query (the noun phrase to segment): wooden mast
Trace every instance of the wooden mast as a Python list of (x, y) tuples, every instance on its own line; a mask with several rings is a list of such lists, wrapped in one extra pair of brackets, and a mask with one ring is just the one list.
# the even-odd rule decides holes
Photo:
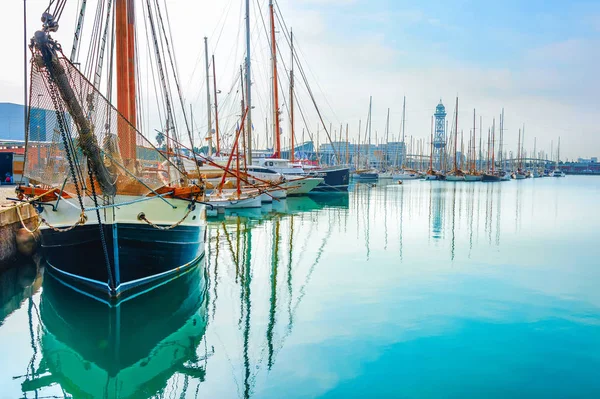
[(488, 172), (491, 170), (490, 165), (490, 146), (491, 132), (489, 127), (488, 130), (488, 137), (487, 148), (487, 152), (486, 156), (487, 160), (486, 160)]
[(472, 153), (471, 154), (472, 159), (471, 160), (471, 173), (475, 173), (476, 172), (475, 159), (476, 159), (475, 154), (476, 132), (476, 111), (474, 108), (473, 121), (473, 133), (471, 149)]
[(518, 142), (517, 156), (518, 166), (519, 170), (521, 167), (521, 129), (519, 129)]
[(209, 157), (212, 157), (212, 149), (213, 145), (212, 136), (211, 106), (210, 91), (209, 66), (208, 50), (207, 37), (204, 37), (205, 61), (206, 80), (207, 110), (207, 121), (208, 125), (207, 130), (208, 154)]
[[(116, 47), (117, 96), (117, 109), (134, 127), (136, 126), (135, 101), (135, 76), (134, 61), (135, 57), (134, 48), (134, 17), (133, 0), (116, 0), (115, 9), (115, 36), (124, 40), (117, 40)], [(136, 146), (135, 133), (126, 125), (119, 124), (118, 129), (118, 133), (121, 155), (127, 167), (136, 156)]]
[(346, 145), (345, 158), (345, 165), (347, 166), (349, 163), (349, 155), (348, 150), (349, 152), (348, 132), (349, 126), (347, 122), (346, 129), (346, 140), (345, 147)]
[(459, 106), (458, 100), (458, 96), (456, 99), (455, 118), (455, 128), (454, 147), (454, 172), (458, 171), (457, 170), (457, 134), (458, 114), (458, 104)]
[(492, 130), (492, 152), (491, 156), (492, 160), (492, 173), (495, 172), (495, 128), (495, 118), (493, 119)]
[(220, 144), (219, 135), (218, 112), (217, 90), (216, 79), (216, 71), (214, 54), (212, 55), (213, 77), (214, 98), (215, 116), (215, 121), (216, 143), (216, 155), (220, 157)]
[(273, 105), (274, 147), (274, 152), (273, 157), (278, 159), (281, 155), (280, 140), (279, 105), (278, 92), (277, 58), (277, 49), (275, 33), (275, 26), (274, 15), (273, 0), (269, 0), (269, 4), (271, 27), (271, 50), (272, 62), (273, 84), (272, 82), (273, 90)]
[(433, 158), (433, 137), (434, 121), (434, 117), (432, 114), (431, 123), (431, 133), (430, 152), (430, 161), (429, 170), (431, 174), (435, 174), (433, 172), (433, 162), (432, 164)]
[(389, 126), (390, 112), (390, 108), (388, 108), (386, 123), (386, 137), (385, 139), (386, 141), (384, 157), (385, 162), (384, 163), (386, 168), (386, 172), (389, 167), (388, 163), (388, 159), (389, 133)]
[(479, 160), (479, 167), (481, 170), (481, 172), (483, 172), (482, 163), (482, 138), (483, 134), (482, 127), (482, 116), (480, 116), (480, 131), (479, 150), (478, 156)]
[(405, 110), (406, 98), (404, 95), (403, 100), (402, 123), (402, 139), (403, 151), (404, 153), (402, 158), (402, 162), (401, 169), (404, 171), (407, 152), (407, 148), (405, 142)]
[[(128, 57), (127, 61), (128, 67), (128, 80), (129, 84), (128, 91), (129, 100), (128, 104), (129, 110), (128, 118), (131, 124), (136, 128), (136, 116), (137, 112), (136, 107), (136, 91), (135, 56), (135, 0), (128, 0), (127, 7), (127, 45)], [(135, 158), (135, 136), (134, 140), (131, 144), (133, 147), (133, 155)]]

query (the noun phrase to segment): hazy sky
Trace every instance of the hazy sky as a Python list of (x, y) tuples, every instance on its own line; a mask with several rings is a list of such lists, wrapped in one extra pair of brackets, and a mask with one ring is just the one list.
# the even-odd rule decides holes
[[(429, 138), (430, 117), (441, 98), (451, 118), (456, 95), (460, 97), (459, 128), (467, 134), (472, 125), (474, 107), (482, 117), (485, 131), (504, 106), (506, 118), (505, 137), (508, 150), (516, 150), (518, 130), (525, 123), (527, 149), (533, 150), (533, 139), (537, 136), (538, 148), (550, 152), (550, 142), (561, 137), (561, 158), (600, 156), (600, 127), (596, 121), (600, 106), (600, 80), (597, 74), (600, 61), (600, 1), (476, 1), (326, 0), (280, 0), (279, 4), (289, 27), (293, 27), (296, 42), (327, 124), (350, 124), (350, 137), (357, 138), (359, 119), (366, 120), (369, 96), (373, 95), (373, 134), (383, 138), (387, 108), (391, 109), (391, 134), (397, 136), (400, 124), (403, 95), (407, 98), (406, 135)], [(197, 126), (206, 126), (205, 86), (203, 36), (209, 36), (210, 53), (215, 53), (219, 88), (223, 93), (223, 126), (234, 126), (238, 104), (234, 101), (235, 81), (244, 54), (242, 0), (167, 0), (184, 97), (194, 107), (194, 119)], [(0, 66), (0, 102), (22, 102), (22, 0), (0, 0), (0, 12), (3, 16), (5, 59)], [(258, 7), (266, 13), (268, 0), (252, 0), (253, 61), (255, 65), (253, 87), (256, 93), (255, 129), (258, 135), (264, 135), (264, 118), (268, 116), (269, 88), (268, 46)], [(73, 0), (67, 5), (59, 33), (54, 35), (67, 50), (71, 47), (77, 2)], [(28, 37), (39, 27), (39, 18), (48, 1), (28, 0)], [(313, 131), (318, 121), (305, 96), (301, 100)], [(91, 25), (96, 2), (91, 0), (87, 23)], [(283, 61), (289, 65), (289, 52), (282, 42)], [(286, 112), (282, 116), (284, 133), (289, 132)], [(148, 87), (147, 103), (152, 103), (153, 90)], [(149, 117), (149, 125), (158, 129), (156, 118)], [(139, 13), (145, 1), (137, 0)], [(297, 137), (302, 127), (300, 121), (297, 125)]]

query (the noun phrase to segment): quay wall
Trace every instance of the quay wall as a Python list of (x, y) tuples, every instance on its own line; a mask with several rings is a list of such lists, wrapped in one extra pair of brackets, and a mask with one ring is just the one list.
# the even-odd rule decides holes
[[(39, 244), (39, 232), (32, 234), (23, 229), (21, 221), (15, 205), (4, 202), (0, 207), (0, 272), (12, 267), (20, 257), (31, 257), (35, 252)], [(35, 210), (30, 204), (21, 207), (20, 212), (24, 222), (27, 227), (32, 231), (37, 225), (37, 214)]]

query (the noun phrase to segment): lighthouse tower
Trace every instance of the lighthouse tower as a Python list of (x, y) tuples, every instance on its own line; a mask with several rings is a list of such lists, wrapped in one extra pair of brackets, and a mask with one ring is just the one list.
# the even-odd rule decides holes
[(436, 108), (436, 111), (434, 115), (435, 119), (435, 132), (433, 146), (433, 158), (433, 164), (438, 170), (442, 170), (442, 160), (446, 145), (446, 138), (445, 133), (446, 126), (445, 122), (446, 114), (445, 108), (440, 98), (440, 101)]

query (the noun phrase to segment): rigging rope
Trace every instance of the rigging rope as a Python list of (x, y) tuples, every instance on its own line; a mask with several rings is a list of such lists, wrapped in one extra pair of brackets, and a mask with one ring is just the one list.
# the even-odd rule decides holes
[(81, 192), (76, 172), (76, 166), (73, 161), (72, 146), (72, 138), (66, 132), (66, 124), (64, 120), (64, 112), (61, 101), (58, 100), (58, 95), (54, 80), (52, 78), (49, 71), (46, 68), (45, 75), (46, 73), (51, 99), (53, 104), (63, 143), (64, 148), (72, 178), (81, 210), (84, 211), (84, 206)]

